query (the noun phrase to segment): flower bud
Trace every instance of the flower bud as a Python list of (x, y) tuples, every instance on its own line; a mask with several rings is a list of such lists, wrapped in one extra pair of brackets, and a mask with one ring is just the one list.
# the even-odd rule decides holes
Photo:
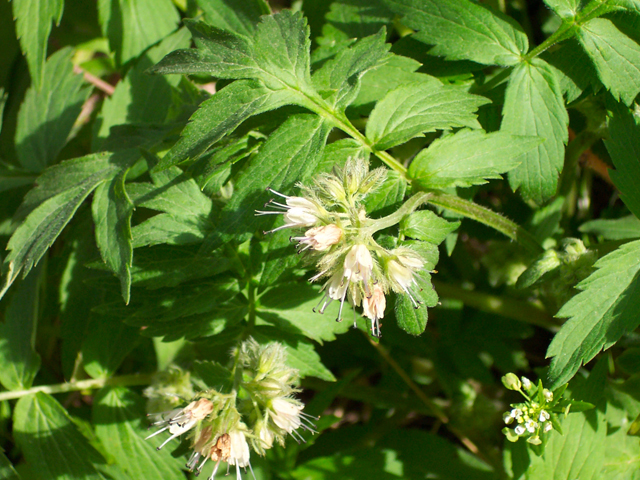
[(510, 390), (520, 390), (522, 385), (520, 381), (516, 375), (512, 373), (509, 373), (502, 377), (502, 382), (505, 387)]

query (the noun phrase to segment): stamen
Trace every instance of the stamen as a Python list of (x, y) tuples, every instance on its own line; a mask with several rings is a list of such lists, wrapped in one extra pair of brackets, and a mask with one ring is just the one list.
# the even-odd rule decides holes
[(214, 480), (215, 475), (218, 469), (220, 464), (220, 460), (218, 460), (215, 466), (211, 475), (208, 480)]
[[(336, 320), (337, 322), (341, 322), (342, 320), (341, 315), (342, 317), (342, 312), (344, 303), (348, 290), (350, 282), (350, 279), (348, 279), (347, 282), (341, 301), (338, 316)], [(342, 282), (341, 285), (342, 287)]]
[(169, 427), (170, 426), (165, 426), (165, 427), (157, 431), (145, 438), (145, 440), (147, 440), (151, 438), (168, 429)]
[(289, 198), (289, 196), (283, 194), (272, 189), (273, 188), (268, 187), (267, 190), (268, 191), (283, 198)]
[(157, 448), (158, 451), (162, 449), (165, 445), (178, 436), (177, 434), (171, 436), (167, 439), (159, 446)]

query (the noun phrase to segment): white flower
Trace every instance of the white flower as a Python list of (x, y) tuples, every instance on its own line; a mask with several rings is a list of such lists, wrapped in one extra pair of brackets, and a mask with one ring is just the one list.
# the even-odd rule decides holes
[(544, 390), (543, 388), (543, 395), (546, 401), (548, 402), (552, 402), (553, 400), (553, 392), (545, 388)]
[(526, 377), (522, 376), (524, 377), (521, 377), (522, 384), (526, 391), (530, 390), (532, 386), (532, 382)]
[(535, 431), (538, 426), (538, 425), (535, 421), (531, 420), (528, 420), (525, 424), (525, 428), (531, 433), (535, 432)]
[(296, 441), (304, 441), (304, 439), (297, 430), (302, 428), (316, 434), (312, 421), (313, 417), (302, 412), (304, 406), (292, 398), (284, 397), (280, 397), (272, 399), (268, 411), (271, 418), (277, 427), (283, 430), (287, 433), (293, 436)]
[(363, 299), (363, 307), (364, 315), (372, 320), (372, 324), (371, 327), (373, 336), (381, 337), (379, 320), (383, 318), (386, 305), (386, 301), (383, 289), (380, 285), (376, 284), (373, 288), (370, 296)]
[(234, 430), (229, 433), (230, 441), (230, 448), (228, 460), (228, 465), (235, 465), (238, 467), (245, 467), (249, 465), (250, 453), (248, 444), (244, 433), (240, 430)]
[(539, 420), (541, 422), (545, 422), (545, 421), (550, 419), (550, 414), (544, 410), (542, 410), (540, 411)]
[(503, 420), (507, 425), (511, 424), (514, 420), (514, 418), (509, 412), (505, 412), (503, 415)]
[(156, 449), (161, 450), (168, 442), (193, 428), (199, 421), (207, 417), (213, 410), (213, 403), (206, 399), (202, 398), (193, 402), (181, 409), (177, 409), (155, 415), (161, 419), (151, 424), (157, 426), (163, 427), (147, 437), (148, 439), (168, 429), (172, 435)]
[(272, 189), (267, 189), (271, 192), (285, 199), (285, 204), (271, 200), (265, 204), (265, 208), (269, 205), (273, 206), (277, 209), (273, 211), (260, 211), (256, 210), (256, 215), (276, 215), (280, 214), (284, 215), (285, 225), (264, 233), (272, 233), (285, 228), (308, 227), (314, 226), (320, 218), (324, 216), (326, 212), (323, 208), (314, 201), (303, 197), (290, 196), (284, 195)]
[(366, 292), (368, 292), (368, 284), (369, 284), (373, 267), (373, 259), (367, 247), (362, 244), (357, 244), (352, 247), (346, 256), (344, 262), (344, 277), (348, 278), (350, 282), (355, 282), (362, 281)]
[[(336, 224), (330, 224), (325, 226), (315, 227), (306, 231), (303, 237), (291, 237), (291, 240), (297, 241), (301, 246), (298, 251), (300, 252), (310, 248), (315, 251), (326, 251), (333, 245), (339, 242), (344, 232)], [(307, 245), (303, 247), (302, 245)]]
[(524, 434), (525, 430), (525, 429), (522, 425), (518, 425), (515, 429), (514, 432), (515, 430), (516, 435), (520, 436), (520, 435)]
[(544, 426), (544, 427), (543, 431), (546, 432), (551, 431), (553, 427), (551, 421)]
[(415, 273), (421, 270), (424, 266), (424, 261), (414, 252), (407, 248), (399, 248), (391, 252), (396, 257), (386, 262), (386, 267), (387, 275), (393, 290), (397, 293), (403, 292), (409, 296), (416, 310), (421, 302), (416, 301), (410, 290), (417, 283), (415, 279)]
[(510, 413), (511, 416), (516, 419), (519, 419), (523, 414), (522, 410), (518, 408), (514, 408)]

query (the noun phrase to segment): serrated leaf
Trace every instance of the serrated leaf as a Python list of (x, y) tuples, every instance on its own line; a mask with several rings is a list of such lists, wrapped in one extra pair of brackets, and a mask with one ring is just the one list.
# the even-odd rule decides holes
[(100, 251), (102, 259), (112, 272), (116, 274), (121, 284), (121, 291), (124, 301), (128, 304), (130, 299), (131, 279), (131, 274), (130, 270), (133, 256), (131, 225), (131, 218), (133, 211), (133, 205), (126, 192), (125, 187), (126, 169), (111, 180), (98, 186), (93, 196), (92, 210), (95, 226), (96, 241)]
[(626, 244), (597, 261), (595, 265), (597, 270), (576, 286), (580, 292), (565, 304), (558, 313), (557, 317), (569, 319), (555, 336), (547, 351), (547, 357), (553, 357), (549, 372), (552, 383), (548, 388), (552, 389), (567, 382), (577, 371), (581, 365), (589, 361), (602, 350), (611, 347), (624, 334), (634, 330), (640, 323), (637, 313), (640, 306), (640, 279), (638, 275), (640, 268), (640, 241), (634, 241)]
[(339, 302), (333, 302), (325, 311), (323, 316), (313, 310), (324, 294), (317, 289), (309, 285), (286, 284), (268, 291), (261, 297), (259, 306), (256, 311), (258, 317), (264, 321), (275, 326), (281, 330), (296, 334), (302, 334), (318, 342), (336, 340), (336, 334), (346, 333), (351, 322), (336, 322), (338, 315)]
[(579, 227), (580, 232), (601, 236), (606, 240), (623, 240), (640, 238), (640, 220), (632, 215), (616, 219), (602, 219), (586, 222)]
[(7, 307), (4, 317), (4, 323), (0, 324), (0, 381), (7, 390), (22, 390), (30, 388), (41, 364), (40, 356), (35, 349), (35, 342), (40, 308), (41, 268), (35, 267), (17, 287)]
[(203, 389), (208, 389), (213, 388), (223, 393), (231, 392), (233, 388), (234, 379), (232, 374), (229, 370), (218, 363), (210, 361), (196, 361), (194, 364), (195, 382), (199, 383), (199, 387)]
[(98, 0), (98, 15), (103, 34), (109, 39), (111, 49), (115, 54), (117, 63), (122, 65), (137, 57), (146, 49), (171, 33), (175, 30), (179, 21), (178, 13), (170, 0)]
[(427, 85), (423, 83), (416, 83), (403, 85), (391, 91), (381, 100), (377, 103), (370, 116), (366, 128), (366, 136), (375, 146), (379, 150), (386, 150), (409, 140), (424, 133), (439, 130), (449, 130), (455, 127), (468, 127), (474, 129), (479, 129), (480, 125), (474, 112), (481, 106), (490, 102), (486, 98), (469, 94), (457, 88), (442, 85), (434, 82)]
[(428, 209), (414, 212), (403, 219), (400, 223), (400, 231), (404, 236), (415, 239), (432, 243), (438, 245), (443, 242), (447, 235), (459, 228), (460, 222), (449, 222)]
[(544, 53), (541, 58), (549, 63), (555, 70), (555, 74), (561, 90), (566, 98), (567, 103), (571, 103), (579, 97), (590, 86), (595, 93), (602, 88), (596, 71), (588, 56), (579, 45), (575, 37), (562, 42), (556, 49)]
[(524, 198), (532, 200), (540, 205), (556, 193), (558, 178), (564, 163), (564, 146), (568, 140), (568, 116), (561, 91), (553, 70), (547, 63), (539, 59), (535, 59), (530, 63), (523, 63), (516, 67), (511, 75), (505, 96), (505, 101), (501, 131), (513, 134), (524, 135), (536, 134), (545, 141), (521, 158), (522, 163), (508, 174), (511, 187), (515, 190), (519, 188)]
[(129, 389), (122, 387), (104, 387), (95, 397), (92, 410), (92, 419), (95, 426), (97, 436), (101, 439), (106, 450), (115, 460), (116, 464), (132, 479), (153, 478), (161, 478), (171, 480), (183, 479), (184, 475), (181, 470), (184, 465), (182, 459), (173, 457), (168, 448), (157, 452), (156, 448), (162, 441), (161, 435), (145, 440), (149, 433), (147, 427), (143, 422), (146, 413), (143, 398)]
[(133, 248), (137, 248), (145, 246), (153, 246), (161, 244), (178, 245), (186, 245), (202, 242), (210, 229), (207, 229), (203, 223), (198, 221), (191, 221), (180, 218), (178, 219), (168, 214), (159, 214), (148, 219), (132, 228), (132, 242)]
[(30, 74), (37, 89), (41, 88), (45, 84), (44, 75), (44, 68), (48, 39), (52, 26), (52, 21), (59, 25), (62, 16), (64, 5), (64, 0), (12, 0), (13, 16), (16, 20), (16, 32), (20, 42), (21, 48), (27, 58)]
[(438, 296), (433, 287), (431, 281), (431, 275), (423, 271), (420, 275), (415, 277), (417, 285), (412, 288), (409, 293), (403, 294), (396, 294), (395, 305), (395, 313), (398, 326), (408, 333), (415, 336), (422, 334), (426, 327), (428, 319), (428, 307), (434, 307), (438, 302)]
[(326, 37), (342, 40), (357, 38), (363, 38), (380, 31), (380, 29), (387, 26), (393, 19), (393, 13), (379, 0), (350, 0), (347, 2), (332, 2), (329, 10), (325, 16), (326, 22), (322, 30), (324, 38), (318, 39), (318, 43), (322, 45)]
[(65, 48), (55, 53), (47, 60), (43, 70), (43, 84), (37, 89), (35, 85), (28, 90), (19, 111), (15, 135), (16, 151), (20, 164), (29, 172), (40, 172), (53, 163), (64, 146), (84, 103), (91, 91), (84, 87), (83, 76), (74, 73), (72, 61), (73, 51), (69, 48)]
[(545, 4), (549, 7), (559, 16), (564, 19), (567, 18), (574, 18), (576, 15), (580, 6), (581, 0), (544, 0)]
[(630, 105), (640, 91), (640, 46), (630, 38), (616, 28), (611, 20), (603, 18), (595, 18), (582, 26), (577, 33), (577, 38), (594, 65), (601, 81), (617, 100), (621, 99), (626, 105)]
[(390, 57), (388, 52), (390, 45), (385, 44), (385, 30), (383, 29), (375, 35), (363, 38), (347, 48), (343, 49), (333, 58), (329, 60), (318, 70), (314, 74), (312, 78), (314, 86), (323, 96), (326, 102), (332, 107), (338, 110), (344, 110), (356, 97), (360, 89), (360, 79), (369, 70), (385, 63)]
[(235, 186), (235, 193), (223, 210), (219, 228), (208, 237), (203, 247), (203, 251), (209, 251), (229, 239), (253, 233), (259, 224), (266, 224), (261, 218), (255, 216), (255, 210), (261, 208), (270, 197), (270, 193), (264, 190), (268, 187), (286, 193), (290, 192), (296, 182), (303, 181), (313, 172), (321, 159), (325, 143), (332, 126), (319, 116), (312, 114), (297, 114), (289, 117), (266, 141), (258, 154), (251, 158), (243, 170), (239, 173)]
[(287, 353), (287, 365), (298, 370), (301, 378), (312, 376), (328, 381), (336, 381), (335, 377), (322, 363), (320, 357), (315, 350), (313, 345), (310, 341), (299, 335), (292, 335), (276, 328), (265, 326), (257, 326), (252, 333), (253, 338), (261, 345), (274, 341), (280, 342), (285, 345)]
[(197, 5), (202, 9), (208, 24), (224, 30), (245, 35), (250, 37), (255, 31), (255, 27), (262, 15), (267, 15), (271, 13), (270, 8), (267, 2), (263, 0), (247, 0), (240, 2), (233, 0), (196, 0)]
[(37, 187), (31, 190), (26, 196), (16, 215), (17, 219), (25, 218), (10, 238), (7, 249), (11, 251), (4, 260), (4, 280), (0, 289), (1, 298), (22, 270), (24, 276), (41, 258), (73, 216), (81, 204), (97, 186), (115, 176), (137, 158), (138, 154), (134, 151), (123, 151), (116, 153), (101, 153), (70, 160), (49, 168), (39, 177)]
[(538, 137), (529, 137), (512, 135), (502, 132), (486, 133), (481, 131), (462, 130), (454, 134), (446, 136), (435, 141), (426, 149), (421, 151), (409, 166), (409, 177), (423, 188), (441, 189), (454, 186), (465, 187), (486, 183), (488, 179), (501, 178), (501, 174), (515, 168), (522, 160), (522, 155), (535, 148), (542, 142)]
[(26, 460), (32, 469), (38, 473), (38, 478), (43, 478), (63, 480), (84, 479), (109, 479), (99, 469), (107, 466), (105, 460), (80, 432), (65, 409), (50, 395), (43, 393), (37, 393), (20, 398), (16, 405), (13, 418), (13, 432)]
[(388, 170), (384, 183), (376, 190), (365, 197), (364, 204), (368, 214), (372, 214), (378, 212), (401, 202), (405, 196), (407, 188), (407, 180), (398, 172), (394, 170)]
[(520, 56), (528, 51), (528, 38), (518, 24), (510, 18), (480, 4), (465, 0), (450, 0), (443, 2), (436, 0), (384, 0), (388, 7), (396, 13), (403, 15), (402, 20), (404, 24), (419, 32), (413, 36), (421, 41), (435, 46), (428, 52), (432, 55), (443, 56), (449, 60), (469, 60), (488, 65), (514, 65), (520, 62)]
[(155, 170), (161, 170), (183, 162), (189, 159), (196, 159), (215, 143), (227, 134), (233, 131), (238, 125), (251, 116), (278, 108), (287, 104), (294, 103), (286, 90), (273, 91), (264, 86), (261, 82), (254, 80), (241, 80), (232, 83), (218, 92), (210, 99), (204, 102), (191, 118), (189, 123), (182, 133), (182, 137), (159, 163)]
[(630, 210), (636, 217), (640, 219), (640, 190), (637, 185), (640, 178), (640, 120), (630, 110), (619, 104), (611, 104), (610, 108), (613, 113), (608, 122), (609, 132), (609, 138), (604, 142), (616, 169), (609, 171), (610, 177), (620, 192), (620, 196)]

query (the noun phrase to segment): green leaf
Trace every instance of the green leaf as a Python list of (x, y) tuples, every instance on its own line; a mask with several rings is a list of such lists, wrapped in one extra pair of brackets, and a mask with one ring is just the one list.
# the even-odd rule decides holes
[[(162, 40), (158, 45), (151, 48), (137, 61), (127, 73), (124, 79), (117, 84), (112, 95), (105, 99), (97, 123), (98, 127), (96, 133), (98, 139), (106, 139), (109, 135), (110, 129), (116, 125), (131, 123), (138, 125), (151, 124), (157, 125), (163, 123), (167, 118), (174, 100), (172, 96), (172, 87), (176, 87), (181, 78), (176, 76), (152, 76), (147, 74), (146, 70), (174, 49), (188, 47), (190, 42), (190, 35), (187, 28), (183, 28)], [(94, 143), (94, 147), (99, 146), (104, 149), (104, 145)]]
[(229, 393), (233, 388), (233, 376), (229, 370), (218, 363), (210, 361), (196, 361), (193, 366), (195, 376), (194, 381), (198, 386), (199, 388), (208, 389), (214, 386), (222, 393)]
[(14, 410), (13, 431), (17, 442), (21, 447), (25, 458), (32, 470), (38, 473), (38, 478), (65, 480), (81, 479), (106, 479), (110, 478), (100, 472), (99, 467), (105, 467), (106, 462), (79, 431), (67, 412), (53, 397), (44, 393), (37, 393), (20, 398)]
[(421, 83), (405, 84), (390, 92), (381, 100), (377, 104), (370, 116), (366, 128), (366, 136), (375, 146), (379, 150), (386, 150), (409, 140), (424, 133), (439, 130), (449, 130), (454, 127), (467, 127), (478, 130), (480, 126), (474, 113), (480, 106), (489, 103), (489, 99), (469, 94), (457, 88), (442, 85), (434, 82), (428, 85)]
[(566, 19), (575, 18), (576, 15), (580, 6), (581, 0), (544, 0), (545, 4), (549, 7), (561, 18)]
[[(0, 192), (2, 192), (34, 183), (37, 177), (35, 174), (16, 168), (0, 168)], [(0, 119), (1, 117), (1, 111), (0, 113)]]
[(117, 64), (122, 65), (137, 57), (146, 49), (171, 33), (175, 30), (179, 21), (178, 13), (170, 0), (98, 0), (98, 8), (99, 20), (103, 33), (109, 40), (111, 50), (115, 52)]
[(256, 217), (255, 210), (260, 209), (269, 198), (271, 193), (265, 191), (266, 187), (288, 194), (296, 182), (303, 181), (313, 172), (321, 159), (325, 143), (332, 126), (315, 114), (297, 114), (289, 117), (269, 138), (256, 156), (252, 157), (238, 176), (235, 185), (235, 193), (223, 210), (219, 228), (208, 237), (203, 247), (203, 251), (208, 251), (239, 235), (253, 234), (259, 225), (267, 225), (263, 217)]
[(512, 19), (480, 4), (465, 0), (450, 0), (443, 2), (436, 0), (384, 0), (388, 7), (397, 13), (403, 15), (402, 22), (417, 31), (414, 38), (431, 45), (436, 45), (428, 52), (432, 55), (443, 56), (449, 60), (469, 60), (488, 65), (514, 65), (520, 62), (520, 56), (528, 51), (528, 39), (520, 26)]
[(256, 311), (257, 316), (265, 322), (271, 324), (284, 331), (296, 334), (302, 334), (320, 343), (324, 341), (332, 341), (336, 339), (336, 334), (341, 334), (347, 332), (351, 322), (335, 322), (338, 317), (339, 302), (333, 302), (325, 311), (323, 317), (313, 309), (324, 295), (319, 289), (303, 284), (286, 284), (267, 291), (260, 299), (260, 304)]
[(128, 304), (130, 299), (131, 279), (131, 274), (130, 270), (133, 256), (131, 225), (131, 218), (133, 211), (133, 205), (126, 192), (125, 187), (126, 169), (109, 181), (98, 186), (94, 194), (92, 205), (92, 211), (95, 224), (96, 241), (103, 260), (109, 268), (119, 278), (121, 285), (121, 291), (124, 301)]
[(640, 91), (640, 46), (630, 38), (617, 29), (611, 20), (603, 18), (595, 18), (582, 26), (577, 33), (577, 38), (594, 65), (601, 81), (617, 100), (621, 99), (626, 105), (630, 105)]
[(121, 318), (92, 314), (84, 336), (81, 350), (84, 370), (93, 378), (107, 378), (116, 372), (126, 357), (139, 342), (139, 329), (125, 325)]
[(449, 222), (428, 209), (414, 212), (403, 219), (400, 224), (400, 231), (402, 235), (415, 239), (429, 242), (438, 245), (443, 242), (447, 235), (459, 228), (460, 222)]
[(0, 447), (0, 478), (7, 480), (21, 480), (20, 475), (16, 472), (8, 458), (4, 454), (2, 449)]
[(170, 480), (184, 479), (184, 475), (181, 471), (184, 463), (182, 459), (173, 457), (168, 448), (157, 452), (156, 448), (163, 440), (161, 434), (147, 441), (143, 439), (149, 435), (147, 425), (142, 425), (145, 417), (145, 403), (142, 397), (127, 388), (121, 387), (108, 387), (101, 389), (93, 401), (92, 419), (96, 429), (96, 434), (101, 440), (107, 452), (114, 458), (116, 463), (130, 479), (159, 478)]
[(509, 173), (509, 183), (514, 190), (520, 189), (524, 198), (532, 200), (538, 204), (542, 204), (556, 193), (558, 177), (564, 163), (564, 146), (568, 140), (568, 117), (561, 90), (552, 68), (543, 60), (535, 59), (530, 63), (523, 63), (517, 66), (512, 73), (506, 90), (501, 131), (508, 133), (526, 135), (534, 133), (546, 141), (530, 151), (521, 159), (522, 163)]
[(255, 27), (262, 15), (267, 15), (271, 13), (270, 8), (267, 2), (263, 0), (248, 0), (240, 2), (232, 0), (196, 0), (197, 5), (202, 9), (208, 24), (226, 31), (242, 34), (250, 37), (255, 31)]
[(64, 146), (84, 103), (91, 91), (84, 87), (83, 76), (74, 73), (72, 61), (73, 51), (69, 48), (65, 48), (53, 54), (47, 61), (43, 70), (43, 83), (39, 88), (31, 87), (27, 92), (18, 115), (15, 138), (17, 155), (21, 165), (30, 172), (40, 172), (53, 163)]
[(315, 350), (313, 344), (308, 340), (298, 335), (292, 335), (276, 328), (265, 326), (257, 326), (252, 333), (253, 338), (260, 344), (266, 344), (273, 341), (278, 341), (285, 345), (287, 352), (287, 365), (298, 370), (301, 378), (312, 376), (328, 381), (336, 381), (335, 377), (322, 363), (320, 357)]
[(197, 221), (191, 221), (184, 219), (177, 219), (171, 215), (165, 214), (159, 214), (148, 219), (132, 228), (132, 242), (133, 248), (138, 248), (144, 246), (152, 246), (161, 244), (178, 245), (185, 245), (202, 242), (210, 229), (206, 229), (202, 223)]
[(385, 7), (382, 1), (378, 0), (351, 0), (347, 2), (333, 2), (325, 17), (327, 23), (322, 27), (323, 38), (318, 39), (318, 43), (322, 45), (327, 37), (341, 41), (356, 38), (363, 38), (374, 34), (390, 24), (393, 19), (393, 13)]
[(630, 210), (636, 217), (640, 219), (640, 190), (637, 185), (640, 178), (640, 120), (630, 110), (619, 104), (610, 104), (610, 109), (613, 114), (608, 120), (609, 138), (604, 142), (616, 169), (609, 171), (610, 177), (620, 192), (620, 196)]
[(434, 307), (438, 302), (438, 296), (433, 287), (431, 281), (431, 274), (422, 271), (420, 277), (416, 276), (417, 287), (410, 288), (410, 294), (396, 294), (395, 305), (395, 313), (398, 326), (408, 333), (415, 336), (422, 334), (426, 327), (428, 319), (428, 307)]
[(12, 0), (13, 16), (16, 20), (16, 32), (20, 42), (22, 50), (26, 57), (31, 77), (36, 88), (40, 89), (45, 83), (43, 67), (45, 63), (47, 43), (51, 28), (52, 20), (58, 25), (62, 16), (64, 5), (64, 0)]
[(486, 133), (482, 131), (462, 130), (454, 134), (435, 140), (429, 147), (418, 154), (409, 167), (409, 177), (423, 188), (441, 189), (454, 186), (465, 187), (487, 183), (488, 179), (501, 178), (500, 174), (510, 170), (520, 164), (523, 155), (541, 143), (540, 138), (511, 135), (503, 132)]
[(25, 276), (45, 253), (71, 219), (81, 204), (98, 185), (112, 178), (137, 158), (137, 151), (124, 151), (116, 153), (101, 153), (70, 160), (49, 168), (38, 178), (38, 185), (27, 194), (16, 216), (18, 219), (26, 217), (15, 231), (9, 241), (7, 248), (10, 252), (4, 260), (4, 281), (0, 287), (1, 298), (21, 271)]
[[(404, 199), (407, 188), (407, 181), (400, 173), (394, 170), (389, 170), (383, 184), (376, 190), (372, 193), (367, 195), (364, 202), (365, 207), (368, 214), (373, 214), (377, 212), (384, 211), (389, 207), (399, 204)], [(390, 210), (388, 213), (392, 213)]]
[(385, 44), (385, 30), (383, 29), (376, 34), (361, 39), (349, 47), (342, 50), (333, 58), (329, 60), (318, 70), (314, 74), (312, 78), (314, 86), (321, 94), (330, 107), (339, 110), (343, 110), (357, 97), (361, 84), (360, 79), (368, 71), (385, 63), (391, 57), (388, 52), (390, 45)]
[(166, 156), (162, 158), (155, 170), (160, 170), (183, 162), (189, 159), (196, 159), (215, 143), (227, 134), (233, 131), (238, 125), (251, 116), (272, 110), (293, 102), (289, 93), (285, 90), (274, 91), (267, 88), (260, 82), (255, 80), (240, 80), (232, 83), (218, 92), (210, 99), (204, 102), (191, 118), (189, 123), (185, 128), (180, 139)]
[(640, 270), (640, 241), (634, 241), (626, 244), (597, 261), (595, 265), (597, 270), (576, 287), (581, 291), (564, 305), (558, 313), (557, 317), (569, 319), (555, 336), (547, 351), (547, 357), (554, 357), (548, 374), (553, 384), (547, 388), (553, 389), (566, 382), (575, 374), (582, 364), (586, 363), (602, 350), (611, 347), (623, 335), (635, 329), (640, 323), (637, 313), (640, 306), (640, 280), (638, 274)]
[(575, 101), (590, 86), (595, 93), (602, 88), (596, 71), (588, 56), (579, 45), (575, 37), (562, 42), (556, 49), (546, 52), (540, 57), (555, 68), (555, 74), (561, 90), (566, 98), (567, 104)]
[(35, 268), (30, 273), (17, 287), (7, 307), (3, 324), (0, 324), (0, 374), (0, 381), (7, 390), (21, 390), (30, 388), (41, 364), (40, 356), (35, 350), (35, 343), (40, 307), (41, 276), (42, 268)]
[(616, 219), (602, 219), (586, 222), (579, 227), (580, 232), (592, 234), (597, 236), (601, 236), (606, 240), (623, 240), (640, 238), (640, 220), (632, 215)]

